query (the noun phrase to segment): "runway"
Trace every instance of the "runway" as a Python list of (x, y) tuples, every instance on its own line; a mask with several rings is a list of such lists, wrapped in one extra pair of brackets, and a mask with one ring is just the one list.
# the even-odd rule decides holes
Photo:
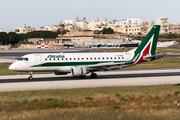
[(123, 71), (112, 71), (105, 73), (107, 72), (97, 72), (99, 78), (93, 79), (92, 80), (88, 74), (85, 78), (75, 78), (70, 74), (66, 75), (58, 76), (51, 74), (41, 74), (35, 75), (32, 77), (36, 78), (31, 81), (27, 80), (28, 76), (29, 75), (20, 75), (4, 76), (0, 76), (0, 91), (14, 91), (33, 90), (54, 89), (61, 89), (82, 88), (94, 87), (113, 86), (130, 86), (145, 85), (149, 85), (170, 84), (175, 84), (180, 83), (180, 69), (161, 69), (157, 70), (143, 70)]

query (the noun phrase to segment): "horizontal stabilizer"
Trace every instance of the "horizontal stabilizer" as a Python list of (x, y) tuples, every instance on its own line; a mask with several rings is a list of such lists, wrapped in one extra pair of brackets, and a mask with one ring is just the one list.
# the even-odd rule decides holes
[(153, 60), (161, 58), (165, 55), (163, 54), (155, 54), (157, 55), (149, 56), (143, 56), (144, 59), (149, 59), (147, 60), (151, 59), (149, 60), (153, 59)]

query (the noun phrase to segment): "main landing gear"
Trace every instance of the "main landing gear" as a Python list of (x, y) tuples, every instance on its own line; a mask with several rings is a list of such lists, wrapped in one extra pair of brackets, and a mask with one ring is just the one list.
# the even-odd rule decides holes
[(97, 78), (97, 74), (95, 73), (91, 73), (91, 78)]
[(33, 78), (32, 76), (33, 72), (28, 72), (29, 75), (31, 75), (27, 78), (30, 80), (34, 79)]

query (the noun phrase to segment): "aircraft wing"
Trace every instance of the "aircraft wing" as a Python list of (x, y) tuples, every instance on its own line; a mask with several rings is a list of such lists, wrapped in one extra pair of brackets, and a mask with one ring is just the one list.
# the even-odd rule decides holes
[(125, 65), (126, 62), (120, 62), (116, 63), (112, 62), (107, 62), (109, 63), (101, 63), (92, 65), (88, 65), (87, 68), (95, 68), (102, 69), (106, 68), (106, 69), (110, 67), (117, 66)]

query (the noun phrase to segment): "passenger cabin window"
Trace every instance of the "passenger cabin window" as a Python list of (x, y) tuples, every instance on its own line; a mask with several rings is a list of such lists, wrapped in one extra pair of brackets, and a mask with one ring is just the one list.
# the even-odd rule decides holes
[(124, 59), (124, 57), (121, 58)]
[(68, 58), (65, 59), (68, 60)]
[(120, 59), (120, 57), (117, 58)]
[(71, 58), (70, 59), (71, 61)]
[(76, 60), (76, 58), (73, 59)]
[(82, 59), (83, 61), (83, 58)]
[(94, 58), (95, 60), (97, 59), (95, 58)]
[(100, 59), (100, 58), (101, 57), (97, 58)]
[(55, 61), (55, 58), (54, 59)]
[(47, 59), (48, 58), (44, 59), (47, 60)]
[(113, 58), (116, 59), (116, 57)]
[(86, 58), (87, 60), (89, 59), (87, 58)]

